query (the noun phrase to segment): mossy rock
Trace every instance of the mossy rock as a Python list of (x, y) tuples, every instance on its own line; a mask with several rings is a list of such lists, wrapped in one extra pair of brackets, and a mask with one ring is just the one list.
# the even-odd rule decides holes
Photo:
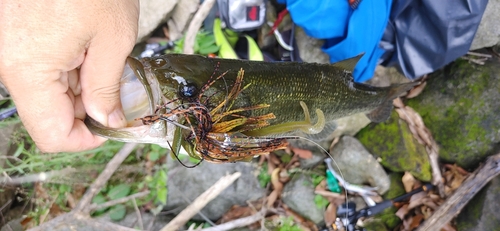
[[(474, 65), (462, 60), (457, 61), (430, 75), (427, 85), (422, 94), (415, 98), (409, 100), (405, 103), (420, 114), (440, 148), (439, 154), (442, 162), (456, 163), (463, 168), (474, 168), (489, 155), (496, 154), (500, 149), (500, 62), (497, 57), (483, 65)], [(425, 150), (416, 140), (412, 140), (408, 128), (404, 122), (398, 119), (397, 114), (393, 113), (390, 119), (384, 123), (368, 126), (359, 133), (357, 137), (373, 155), (380, 157), (383, 165), (393, 171), (410, 171), (413, 175), (421, 180), (430, 180), (430, 171)]]
[(404, 121), (400, 120), (396, 112), (393, 112), (390, 118), (385, 122), (368, 126), (359, 132), (356, 136), (359, 140), (376, 158), (380, 158), (383, 166), (394, 172), (403, 172), (407, 171), (417, 178), (424, 181), (430, 181), (431, 177), (431, 170), (426, 150), (424, 146), (418, 143), (411, 133), (408, 126)]
[(426, 125), (432, 133), (440, 148), (439, 154), (443, 161), (454, 163), (466, 168), (473, 168), (486, 157), (499, 151), (500, 133), (500, 61), (495, 58), (482, 66), (471, 64), (462, 60), (456, 61), (442, 70), (431, 75), (426, 88), (421, 95), (408, 101), (407, 104), (416, 110), (422, 117)]

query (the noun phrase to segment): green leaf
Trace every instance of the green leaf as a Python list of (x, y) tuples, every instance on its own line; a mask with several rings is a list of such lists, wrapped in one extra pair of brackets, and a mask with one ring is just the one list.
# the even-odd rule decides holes
[(158, 188), (157, 191), (157, 198), (156, 198), (162, 205), (166, 205), (167, 197), (167, 193), (168, 191), (166, 187), (162, 187), (164, 188)]
[(209, 35), (201, 38), (200, 38), (199, 42), (200, 46), (200, 48), (203, 48), (208, 47), (212, 45), (215, 45), (215, 38), (212, 34), (212, 36)]
[(257, 177), (261, 187), (264, 188), (268, 185), (267, 184), (271, 181), (271, 176), (268, 172), (268, 170), (267, 165), (262, 165), (264, 166), (260, 169), (259, 174)]
[(159, 152), (153, 151), (151, 152), (150, 152), (148, 156), (150, 161), (156, 161), (158, 160), (160, 156)]
[(323, 209), (327, 207), (326, 206), (330, 203), (329, 202), (327, 199), (320, 195), (316, 195), (314, 199), (315, 204), (319, 209)]
[(201, 47), (198, 52), (203, 55), (207, 55), (211, 53), (216, 53), (219, 49), (219, 47), (217, 45), (213, 44), (214, 45), (211, 45), (207, 47)]
[(109, 212), (109, 215), (112, 220), (117, 221), (118, 221), (124, 218), (126, 214), (126, 208), (123, 204), (119, 204), (114, 206), (113, 206)]
[(63, 184), (60, 184), (58, 189), (59, 193), (63, 194), (67, 192), (71, 192), (72, 189), (71, 186)]
[(286, 154), (282, 155), (280, 159), (281, 159), (282, 162), (286, 164), (290, 162), (292, 158), (293, 157), (289, 154)]
[(312, 182), (313, 180), (313, 185), (316, 186), (320, 183), (321, 183), (321, 181), (325, 179), (325, 176), (319, 175), (313, 175)]
[(162, 181), (166, 186), (166, 182), (168, 178), (168, 175), (166, 171), (164, 170), (166, 169), (161, 169), (163, 170), (159, 170), (158, 180)]
[[(107, 200), (102, 194), (98, 194), (92, 199), (92, 203), (99, 204), (105, 203)], [(107, 208), (104, 208), (97, 210), (94, 212), (99, 213), (103, 212), (107, 210)]]
[(130, 193), (131, 189), (131, 188), (129, 185), (125, 184), (121, 184), (111, 188), (107, 194), (108, 198), (112, 200), (114, 200), (125, 197), (126, 196)]

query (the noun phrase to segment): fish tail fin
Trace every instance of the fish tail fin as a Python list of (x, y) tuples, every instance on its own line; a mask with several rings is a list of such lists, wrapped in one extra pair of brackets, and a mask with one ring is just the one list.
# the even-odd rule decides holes
[(378, 107), (366, 115), (372, 122), (379, 123), (385, 121), (389, 118), (393, 108), (393, 100), (409, 90), (415, 86), (420, 84), (420, 82), (411, 82), (409, 83), (405, 83), (393, 86), (391, 86), (388, 92), (385, 102), (383, 103)]

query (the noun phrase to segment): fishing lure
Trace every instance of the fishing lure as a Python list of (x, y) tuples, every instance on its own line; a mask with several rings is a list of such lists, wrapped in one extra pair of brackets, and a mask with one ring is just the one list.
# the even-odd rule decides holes
[(165, 120), (172, 123), (169, 118), (174, 115), (183, 117), (184, 121), (183, 125), (177, 126), (181, 129), (189, 130), (188, 134), (183, 136), (178, 131), (174, 137), (174, 143), (180, 143), (188, 153), (192, 157), (213, 162), (233, 162), (243, 160), (248, 160), (257, 155), (267, 154), (273, 151), (286, 148), (288, 144), (285, 138), (255, 137), (250, 137), (242, 133), (265, 127), (269, 125), (268, 120), (275, 118), (272, 112), (261, 116), (246, 116), (240, 113), (248, 111), (261, 109), (270, 106), (264, 104), (244, 107), (233, 109), (234, 101), (238, 96), (246, 87), (242, 86), (244, 74), (244, 70), (240, 69), (234, 85), (228, 93), (226, 99), (211, 109), (205, 105), (210, 105), (211, 96), (204, 93), (217, 81), (224, 77), (228, 73), (226, 72), (213, 79), (214, 72), (209, 80), (200, 90), (196, 97), (190, 97), (195, 95), (195, 90), (186, 87), (180, 91), (180, 95), (189, 102), (185, 103), (180, 103), (176, 108), (168, 109), (168, 105), (177, 101), (183, 101), (179, 98), (171, 101), (155, 110), (157, 111), (164, 107), (168, 112), (162, 114), (146, 116), (138, 119), (145, 125), (149, 125), (160, 120)]

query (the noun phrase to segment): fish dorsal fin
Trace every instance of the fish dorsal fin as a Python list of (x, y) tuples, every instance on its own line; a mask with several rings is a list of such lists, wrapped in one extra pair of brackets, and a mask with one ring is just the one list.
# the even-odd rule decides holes
[(359, 60), (361, 59), (364, 54), (364, 52), (354, 57), (337, 62), (332, 64), (333, 66), (347, 70), (351, 72), (353, 72), (354, 69)]

